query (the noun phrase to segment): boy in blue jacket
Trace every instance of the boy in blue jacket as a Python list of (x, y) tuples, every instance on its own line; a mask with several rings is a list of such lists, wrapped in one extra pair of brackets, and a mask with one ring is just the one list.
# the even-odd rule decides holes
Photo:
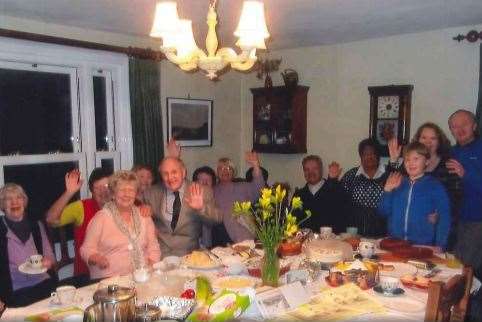
[(409, 178), (405, 178), (399, 173), (392, 173), (388, 178), (378, 208), (378, 213), (387, 218), (389, 235), (393, 237), (407, 240), (415, 244), (437, 246), (444, 249), (446, 245), (450, 226), (450, 209), (448, 196), (442, 184), (435, 178), (424, 174), (430, 155), (429, 151), (422, 143), (412, 142), (406, 148), (404, 154), (404, 165)]

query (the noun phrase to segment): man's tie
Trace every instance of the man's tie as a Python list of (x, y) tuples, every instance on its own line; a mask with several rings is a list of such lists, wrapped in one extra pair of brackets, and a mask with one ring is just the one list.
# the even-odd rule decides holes
[(174, 231), (176, 227), (178, 221), (181, 208), (181, 202), (180, 198), (179, 191), (175, 191), (174, 193), (175, 197), (173, 204), (173, 211), (172, 216), (171, 227), (172, 231)]

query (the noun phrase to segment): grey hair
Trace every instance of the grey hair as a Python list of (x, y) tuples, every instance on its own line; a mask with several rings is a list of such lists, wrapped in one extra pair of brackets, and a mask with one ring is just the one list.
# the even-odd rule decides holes
[(28, 202), (28, 197), (23, 188), (19, 185), (15, 183), (7, 183), (1, 188), (0, 189), (0, 209), (3, 210), (5, 209), (4, 204), (5, 206), (5, 200), (8, 193), (14, 193), (21, 196), (24, 200), (25, 204), (25, 208), (27, 206)]
[(232, 169), (233, 173), (233, 176), (235, 176), (237, 175), (237, 171), (236, 167), (234, 163), (230, 158), (225, 157), (218, 159), (218, 166), (227, 166)]
[(136, 190), (140, 189), (139, 188), (139, 182), (137, 176), (133, 171), (125, 170), (121, 170), (117, 171), (109, 177), (109, 184), (108, 182), (109, 191), (113, 194), (116, 190), (120, 182), (123, 182), (134, 183)]

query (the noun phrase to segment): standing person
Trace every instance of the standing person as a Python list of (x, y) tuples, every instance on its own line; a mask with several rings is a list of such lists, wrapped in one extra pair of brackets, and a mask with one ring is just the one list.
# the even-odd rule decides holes
[(266, 185), (262, 175), (259, 158), (256, 152), (246, 152), (246, 161), (253, 169), (253, 181), (249, 182), (233, 182), (236, 170), (233, 162), (228, 158), (223, 158), (219, 159), (217, 169), (218, 183), (214, 188), (214, 197), (223, 217), (223, 223), (213, 227), (213, 246), (223, 246), (228, 242), (232, 242), (237, 243), (249, 239), (254, 239), (255, 235), (250, 222), (245, 221), (245, 216), (233, 216), (233, 205), (235, 201), (244, 200), (254, 201), (259, 196), (260, 190)]
[(8, 182), (0, 191), (0, 208), (5, 214), (0, 220), (0, 300), (10, 307), (25, 306), (49, 296), (56, 286), (56, 279), (51, 277), (47, 272), (33, 275), (29, 275), (19, 270), (19, 266), (27, 261), (31, 255), (43, 254), (42, 267), (50, 270), (55, 265), (55, 258), (43, 224), (30, 219), (25, 211), (28, 203), (28, 197), (21, 186)]
[(140, 210), (135, 204), (139, 182), (134, 172), (121, 170), (114, 173), (109, 179), (109, 189), (112, 196), (112, 201), (105, 204), (103, 208), (93, 217), (87, 228), (84, 242), (80, 249), (80, 254), (85, 262), (89, 264), (90, 275), (92, 279), (104, 278), (113, 276), (130, 274), (136, 269), (148, 266), (160, 260), (160, 251), (156, 236), (154, 224), (151, 218), (147, 216), (141, 216)]
[[(434, 123), (426, 122), (418, 128), (413, 138), (412, 142), (418, 142), (423, 144), (428, 148), (430, 155), (425, 173), (436, 178), (442, 183), (446, 190), (450, 199), (451, 213), (451, 230), (447, 247), (450, 251), (454, 247), (456, 238), (456, 227), (459, 215), (460, 203), (462, 195), (461, 182), (460, 178), (455, 174), (448, 171), (446, 164), (449, 158), (450, 150), (450, 142), (440, 127)], [(389, 142), (389, 148), (391, 169), (397, 169), (394, 161), (398, 160), (401, 148), (398, 144), (396, 137)], [(406, 174), (403, 168), (402, 173)]]
[(152, 186), (145, 194), (147, 204), (151, 207), (157, 231), (157, 236), (161, 250), (163, 256), (175, 255), (180, 256), (186, 255), (194, 250), (199, 248), (199, 240), (202, 230), (202, 222), (219, 222), (221, 219), (221, 214), (215, 205), (212, 190), (197, 183), (189, 183), (186, 179), (186, 169), (182, 160), (176, 157), (166, 157), (161, 162), (159, 166), (159, 170), (162, 180), (162, 182)]
[[(207, 166), (202, 167), (198, 168), (193, 172), (192, 181), (208, 187), (212, 189), (216, 183), (216, 175), (214, 171), (211, 167)], [(202, 234), (200, 242), (201, 247), (208, 248), (212, 247), (212, 225), (203, 221), (202, 228)]]
[(92, 197), (86, 199), (75, 201), (69, 204), (73, 196), (78, 193), (83, 183), (78, 169), (68, 172), (65, 176), (65, 192), (55, 201), (47, 212), (47, 216), (46, 220), (48, 224), (57, 227), (72, 224), (74, 224), (74, 246), (75, 250), (74, 267), (74, 276), (83, 276), (80, 278), (88, 280), (89, 269), (80, 256), (80, 248), (83, 243), (87, 226), (96, 213), (110, 200), (110, 196), (108, 188), (108, 178), (112, 172), (102, 168), (95, 168), (89, 177), (88, 184)]
[(446, 165), (450, 173), (454, 173), (461, 179), (463, 194), (460, 207), (460, 216), (457, 231), (456, 255), (464, 262), (472, 266), (479, 277), (482, 275), (482, 257), (481, 255), (482, 243), (482, 140), (476, 134), (477, 125), (475, 117), (472, 112), (465, 110), (458, 110), (449, 117), (448, 122), (450, 130), (457, 143), (451, 150), (452, 158), (447, 161)]
[(387, 231), (385, 218), (378, 215), (376, 210), (388, 175), (384, 167), (380, 162), (379, 146), (375, 140), (371, 139), (363, 139), (358, 146), (358, 152), (360, 159), (360, 166), (351, 169), (345, 173), (341, 180), (341, 183), (350, 200), (351, 207), (350, 216), (350, 220), (358, 229), (359, 234), (363, 236), (371, 236), (376, 237), (381, 236), (385, 236)]
[[(302, 166), (306, 184), (302, 189), (295, 190), (293, 197), (299, 196), (303, 203), (303, 210), (310, 210), (312, 214), (310, 218), (302, 223), (302, 228), (311, 228), (314, 232), (318, 232), (321, 226), (331, 226), (336, 234), (344, 231), (347, 225), (347, 214), (349, 210), (347, 206), (347, 202), (345, 193), (338, 179), (342, 171), (338, 163), (333, 162), (329, 165), (328, 178), (323, 179), (323, 166), (321, 158), (316, 155), (308, 155), (302, 161)], [(304, 218), (304, 213), (295, 213), (299, 221)]]
[[(424, 173), (431, 155), (426, 146), (418, 142), (412, 142), (406, 148), (404, 154), (404, 164), (408, 178), (397, 172), (390, 174), (385, 185), (378, 209), (379, 213), (388, 218), (388, 231), (390, 236), (411, 241), (418, 244), (438, 246), (443, 250), (446, 246), (450, 225), (450, 208), (448, 196), (442, 184), (435, 178)], [(434, 216), (438, 217), (435, 225)]]

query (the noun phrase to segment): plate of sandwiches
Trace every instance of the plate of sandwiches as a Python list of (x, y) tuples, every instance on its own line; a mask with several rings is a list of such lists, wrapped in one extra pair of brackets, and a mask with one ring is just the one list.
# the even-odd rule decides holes
[(188, 268), (198, 270), (210, 270), (217, 269), (223, 267), (223, 264), (217, 259), (211, 256), (207, 253), (202, 251), (193, 251), (192, 253), (183, 257), (182, 261), (184, 265)]

